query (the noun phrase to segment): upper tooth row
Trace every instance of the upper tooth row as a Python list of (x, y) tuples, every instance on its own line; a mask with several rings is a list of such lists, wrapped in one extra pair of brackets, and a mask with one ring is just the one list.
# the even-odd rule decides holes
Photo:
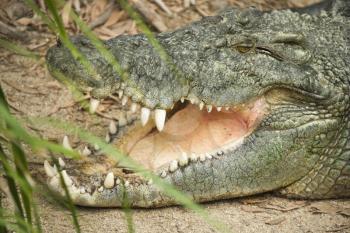
[[(164, 127), (166, 116), (166, 110), (162, 109), (156, 109), (154, 110), (155, 120), (156, 126), (159, 131), (162, 131)], [(151, 114), (151, 109), (150, 109), (146, 107), (142, 107), (141, 110), (141, 122), (143, 126), (147, 124), (148, 121)], [(90, 112), (92, 113), (96, 112), (100, 102), (99, 100), (91, 98), (90, 101)], [(204, 103), (203, 101), (200, 101), (198, 105), (199, 105), (199, 109), (202, 110), (205, 106), (209, 114), (212, 111), (213, 107), (212, 105), (205, 105)], [(120, 99), (121, 98), (122, 98), (121, 102), (123, 106), (127, 104), (129, 98), (125, 95), (123, 97), (123, 90), (120, 90), (118, 94)], [(138, 104), (133, 102), (131, 105), (131, 112), (136, 112), (139, 105)], [(191, 103), (196, 103), (198, 102), (195, 98), (190, 98)], [(217, 107), (217, 111), (221, 111), (223, 107)], [(180, 102), (184, 102), (185, 98), (183, 97), (182, 97)], [(230, 107), (224, 107), (227, 111)]]

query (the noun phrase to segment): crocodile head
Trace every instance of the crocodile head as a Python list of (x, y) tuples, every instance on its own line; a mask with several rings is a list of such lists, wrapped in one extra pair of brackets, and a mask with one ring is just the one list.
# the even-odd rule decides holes
[[(97, 75), (90, 75), (63, 45), (58, 44), (50, 49), (46, 55), (50, 71), (57, 70), (73, 82), (84, 91), (89, 90), (94, 98), (102, 98), (118, 93), (123, 96), (124, 104), (128, 99), (142, 106), (140, 119), (144, 128), (132, 131), (117, 145), (131, 157), (198, 201), (206, 201), (248, 195), (276, 190), (288, 196), (308, 198), (327, 198), (349, 196), (350, 190), (349, 91), (349, 20), (344, 15), (324, 12), (319, 15), (301, 14), (287, 10), (265, 13), (252, 9), (242, 11), (230, 10), (218, 16), (208, 17), (176, 31), (159, 34), (156, 38), (160, 46), (152, 45), (144, 35), (118, 37), (104, 42), (105, 47), (119, 63), (126, 75), (116, 71), (85, 37), (74, 38), (72, 42), (95, 68)], [(78, 193), (72, 197), (76, 204), (98, 206), (117, 206), (121, 204), (122, 190), (117, 181), (122, 179), (133, 206), (156, 206), (174, 204), (175, 200), (165, 195), (149, 182), (137, 181), (128, 174), (103, 175), (98, 185), (103, 186), (103, 180), (113, 178), (113, 186), (88, 193)], [(73, 186), (85, 186), (76, 177)], [(153, 114), (155, 123), (147, 119)], [(58, 189), (57, 181), (52, 187)]]

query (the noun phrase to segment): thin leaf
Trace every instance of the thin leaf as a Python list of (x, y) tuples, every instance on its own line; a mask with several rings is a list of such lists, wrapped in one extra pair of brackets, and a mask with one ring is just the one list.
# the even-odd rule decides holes
[[(68, 208), (70, 211), (72, 216), (73, 224), (77, 233), (79, 233), (81, 232), (79, 223), (78, 221), (77, 212), (72, 200), (69, 192), (67, 187), (65, 183), (61, 172), (59, 172), (60, 180), (60, 182), (64, 190), (68, 206)], [(56, 166), (60, 166), (59, 165), (56, 160)]]
[(20, 196), (17, 189), (16, 184), (12, 176), (10, 175), (14, 173), (14, 171), (11, 172), (12, 169), (10, 165), (7, 161), (7, 158), (0, 144), (0, 161), (4, 169), (6, 176), (5, 178), (7, 182), (10, 192), (12, 198), (14, 202), (16, 209), (16, 210), (21, 217), (24, 218), (24, 212), (20, 198)]
[(0, 47), (2, 47), (6, 49), (22, 56), (23, 56), (35, 59), (36, 60), (40, 59), (40, 55), (34, 52), (28, 50), (24, 47), (17, 45), (9, 41), (2, 38), (0, 38)]
[(13, 153), (16, 170), (19, 176), (23, 177), (23, 180), (27, 183), (27, 187), (31, 188), (27, 191), (20, 187), (20, 191), (22, 199), (22, 201), (26, 215), (26, 219), (29, 224), (32, 224), (32, 209), (31, 205), (32, 201), (32, 191), (31, 186), (28, 180), (27, 181), (27, 176), (29, 176), (28, 169), (28, 165), (23, 151), (18, 144), (12, 142), (12, 151)]

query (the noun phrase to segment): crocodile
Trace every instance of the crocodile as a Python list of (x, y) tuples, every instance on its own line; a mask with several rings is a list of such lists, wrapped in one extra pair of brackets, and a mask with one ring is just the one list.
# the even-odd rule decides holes
[[(260, 11), (254, 8), (227, 10), (216, 16), (209, 16), (175, 31), (156, 34), (154, 40), (144, 34), (119, 36), (103, 42), (103, 45), (119, 64), (124, 73), (119, 71), (93, 45), (90, 40), (82, 36), (71, 37), (71, 41), (93, 66), (95, 73), (88, 72), (80, 61), (60, 41), (48, 50), (46, 57), (48, 69), (54, 77), (60, 80), (57, 71), (62, 74), (79, 89), (91, 96), (91, 111), (95, 111), (100, 101), (112, 95), (119, 95), (122, 104), (129, 106), (138, 116), (133, 124), (113, 141), (120, 150), (132, 159), (153, 172), (163, 181), (172, 185), (196, 202), (202, 202), (246, 196), (269, 192), (289, 198), (318, 199), (350, 197), (350, 99), (350, 2), (343, 0), (322, 2), (305, 8), (267, 11)], [(179, 204), (175, 198), (167, 194), (150, 179), (144, 178), (136, 171), (123, 167), (122, 163), (92, 152), (92, 148), (86, 147), (82, 152), (84, 158), (78, 162), (59, 159), (62, 175), (74, 203), (81, 206), (112, 207), (122, 206), (126, 196), (131, 207), (159, 207)], [(44, 166), (49, 187), (60, 194), (65, 195), (56, 169), (49, 162), (45, 161)], [(112, 121), (108, 131), (111, 138), (116, 132), (116, 125)], [(70, 149), (69, 141), (65, 136), (63, 145)]]

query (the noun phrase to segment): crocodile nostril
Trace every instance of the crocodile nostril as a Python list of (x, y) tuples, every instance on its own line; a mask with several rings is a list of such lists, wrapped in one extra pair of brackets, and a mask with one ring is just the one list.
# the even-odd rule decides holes
[(56, 43), (57, 47), (61, 47), (62, 45), (62, 43), (59, 37), (56, 38)]

